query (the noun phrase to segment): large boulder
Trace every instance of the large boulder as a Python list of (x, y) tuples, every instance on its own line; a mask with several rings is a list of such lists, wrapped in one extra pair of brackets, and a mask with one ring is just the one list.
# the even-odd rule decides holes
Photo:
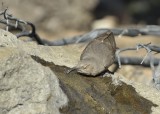
[(17, 40), (16, 37), (9, 33), (4, 31), (0, 30), (0, 42), (1, 40), (0, 47), (0, 94), (0, 114), (59, 114), (59, 109), (67, 104), (68, 100), (67, 96), (64, 93), (61, 89), (59, 85), (59, 81), (57, 77), (51, 69), (47, 67), (43, 66), (39, 63), (38, 63), (28, 54), (21, 48), (19, 47), (21, 42), (23, 46), (23, 42)]

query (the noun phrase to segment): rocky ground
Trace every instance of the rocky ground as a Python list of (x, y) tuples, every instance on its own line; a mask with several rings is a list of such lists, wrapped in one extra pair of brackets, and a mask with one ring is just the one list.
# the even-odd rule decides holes
[[(0, 29), (0, 49), (1, 53), (0, 56), (1, 68), (0, 75), (1, 79), (0, 104), (0, 113), (5, 114), (29, 114), (27, 113), (36, 114), (56, 114), (60, 113), (69, 114), (73, 113), (76, 114), (86, 113), (91, 114), (95, 114), (99, 113), (103, 114), (107, 113), (120, 114), (143, 114), (151, 114), (149, 113), (157, 114), (159, 110), (160, 101), (157, 99), (160, 94), (160, 92), (151, 86), (147, 86), (142, 83), (128, 81), (126, 78), (119, 73), (115, 73), (112, 77), (95, 77), (95, 78), (83, 76), (75, 72), (68, 74), (66, 73), (68, 69), (76, 65), (79, 59), (82, 49), (80, 45), (60, 46), (40, 46), (32, 42), (25, 42), (18, 40), (15, 36), (10, 33)], [(121, 82), (120, 85), (116, 85), (112, 84), (113, 80), (113, 77), (119, 77), (117, 79)]]

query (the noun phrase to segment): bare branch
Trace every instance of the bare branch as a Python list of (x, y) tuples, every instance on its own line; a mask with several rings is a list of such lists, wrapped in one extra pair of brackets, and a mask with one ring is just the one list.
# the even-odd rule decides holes
[[(146, 56), (144, 57), (140, 63), (141, 65), (149, 54), (150, 57), (151, 55), (151, 51), (153, 51), (159, 53), (160, 51), (160, 46), (158, 49), (158, 46), (150, 46), (149, 44), (151, 43), (147, 44), (139, 44), (135, 47), (129, 48), (123, 48), (116, 50), (116, 53), (115, 53), (119, 67), (120, 69), (121, 67), (121, 60), (119, 54), (120, 56), (120, 53), (125, 51), (132, 50), (136, 50), (141, 48), (145, 48), (147, 52)], [(156, 47), (156, 49), (154, 48)]]
[[(14, 17), (10, 14), (7, 13), (7, 9), (8, 11), (7, 7), (4, 11), (0, 12), (0, 15), (3, 15), (4, 17), (4, 21), (0, 20), (0, 22), (8, 26), (5, 28), (11, 27), (18, 28), (23, 31), (22, 32), (17, 34), (17, 37), (28, 36), (32, 36), (32, 38), (36, 39), (37, 43), (45, 45), (63, 45), (77, 43), (85, 42), (91, 40), (95, 38), (101, 34), (107, 31), (111, 31), (115, 34), (113, 35), (119, 35), (119, 37), (123, 35), (134, 37), (134, 36), (143, 35), (154, 35), (159, 36), (160, 34), (160, 26), (151, 25), (142, 27), (140, 28), (123, 28), (107, 29), (109, 28), (103, 29), (97, 29), (83, 35), (76, 36), (71, 38), (65, 38), (60, 40), (54, 41), (52, 41), (42, 40), (36, 33), (36, 29), (32, 29), (36, 27), (33, 27), (34, 25), (30, 23)], [(35, 30), (34, 32), (32, 31), (31, 32), (25, 29), (27, 27), (20, 28), (23, 26), (19, 26), (20, 24), (27, 25), (31, 26), (32, 30)], [(13, 25), (9, 20), (11, 21), (15, 21)], [(35, 32), (35, 36), (34, 34)]]
[(63, 39), (51, 42), (50, 45), (63, 45), (76, 43), (80, 43), (88, 41), (94, 39), (101, 34), (108, 31), (112, 31), (114, 35), (118, 35), (118, 37), (121, 37), (122, 35), (127, 36), (133, 37), (141, 35), (149, 35), (160, 36), (160, 26), (152, 25), (147, 25), (149, 26), (145, 26), (141, 28), (122, 28), (108, 29), (110, 28), (102, 29), (97, 29), (93, 30), (90, 32), (83, 35), (81, 35), (69, 38), (63, 38)]
[[(0, 15), (3, 15), (4, 16), (4, 20), (0, 20), (0, 22), (6, 25), (7, 25), (6, 28), (7, 32), (8, 31), (8, 27), (14, 27), (14, 28), (22, 30), (22, 32), (21, 32), (16, 35), (17, 37), (18, 38), (23, 36), (27, 36), (32, 38), (36, 40), (38, 44), (40, 44), (44, 45), (44, 44), (41, 39), (36, 32), (36, 29), (34, 25), (30, 22), (25, 21), (18, 19), (14, 17), (10, 14), (7, 13), (7, 9), (8, 11), (7, 7), (3, 12), (0, 13)], [(24, 28), (26, 27), (18, 26), (21, 24), (27, 25), (31, 27), (31, 31), (28, 31)], [(9, 20), (12, 21), (16, 22), (13, 24), (9, 22)]]
[(139, 49), (141, 47), (145, 49), (146, 49), (147, 52), (141, 63), (141, 65), (148, 56), (149, 55), (151, 55), (150, 51), (151, 53), (151, 49), (148, 47), (147, 46), (152, 43), (148, 43), (150, 44), (139, 44), (137, 45), (137, 49)]
[[(141, 61), (143, 60), (143, 58), (135, 57), (121, 57), (120, 60), (121, 60), (121, 64), (126, 65), (140, 65)], [(150, 59), (146, 59), (141, 66), (150, 67)], [(160, 59), (156, 58), (154, 58), (154, 60), (153, 65), (157, 66), (159, 63)], [(118, 60), (116, 59), (115, 63), (118, 64)]]

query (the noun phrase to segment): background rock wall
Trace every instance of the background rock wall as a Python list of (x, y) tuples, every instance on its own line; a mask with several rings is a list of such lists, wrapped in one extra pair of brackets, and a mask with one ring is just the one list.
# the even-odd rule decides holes
[(15, 0), (11, 1), (9, 0), (5, 0), (4, 2), (3, 0), (4, 8), (8, 7), (11, 13), (15, 15), (18, 18), (20, 18), (24, 20), (27, 20), (34, 23), (37, 27), (41, 27), (45, 30), (53, 32), (60, 32), (67, 29), (76, 29), (85, 30), (90, 28), (93, 17), (90, 12), (95, 8), (98, 1), (98, 0), (73, 0), (26, 0)]

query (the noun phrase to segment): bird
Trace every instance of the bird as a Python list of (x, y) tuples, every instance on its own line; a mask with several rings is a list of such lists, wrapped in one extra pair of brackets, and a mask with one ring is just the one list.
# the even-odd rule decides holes
[(90, 42), (88, 44), (83, 51), (80, 57), (80, 59), (77, 65), (71, 69), (68, 73), (72, 71), (72, 70), (76, 70), (78, 73), (89, 76), (96, 76), (100, 74), (105, 71), (108, 71), (108, 67), (112, 65), (113, 64), (115, 60), (116, 44), (114, 36), (112, 32), (110, 31), (108, 31), (101, 34), (94, 39)]

